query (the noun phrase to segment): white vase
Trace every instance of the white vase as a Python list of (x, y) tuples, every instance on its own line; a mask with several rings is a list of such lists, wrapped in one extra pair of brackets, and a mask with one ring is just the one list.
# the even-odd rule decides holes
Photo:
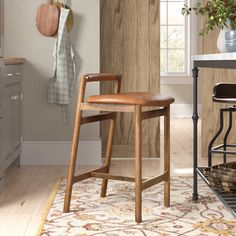
[(228, 52), (225, 44), (225, 31), (228, 29), (221, 29), (218, 36), (217, 43), (217, 48), (220, 53), (224, 53)]

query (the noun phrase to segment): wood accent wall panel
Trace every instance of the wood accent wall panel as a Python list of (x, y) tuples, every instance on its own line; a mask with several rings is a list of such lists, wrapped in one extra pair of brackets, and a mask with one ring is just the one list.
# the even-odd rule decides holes
[[(101, 72), (108, 73), (118, 73), (122, 74), (122, 85), (121, 92), (134, 91), (160, 91), (160, 31), (159, 0), (100, 0), (101, 8), (100, 7), (101, 20)], [(134, 119), (132, 114), (119, 114), (118, 117), (115, 137), (113, 149), (113, 157), (133, 157), (134, 153)], [(158, 118), (153, 120), (143, 122), (143, 153), (144, 157), (155, 157), (160, 155), (160, 144), (159, 137), (160, 131)], [(101, 122), (101, 134), (103, 146), (103, 153), (106, 145), (107, 135), (107, 130), (108, 122)], [(101, 85), (101, 94), (112, 92), (112, 84), (105, 83)]]
[[(201, 107), (202, 119), (201, 132), (202, 136), (201, 140), (202, 154), (203, 157), (207, 157), (207, 151), (208, 145), (213, 136), (216, 132), (219, 126), (219, 111), (220, 107), (225, 107), (228, 105), (212, 102), (212, 90), (215, 84), (219, 82), (229, 82), (236, 83), (236, 70), (214, 69), (210, 69), (206, 68), (201, 70), (200, 74), (201, 80), (201, 86), (200, 88), (202, 109)], [(214, 53), (218, 53), (216, 45), (217, 39), (219, 32), (217, 29), (202, 38), (202, 54)], [(236, 131), (234, 126), (233, 128), (229, 137), (229, 141), (236, 142), (234, 135)], [(222, 136), (217, 141), (218, 143), (222, 142)], [(225, 124), (228, 124), (227, 117), (225, 117)], [(236, 123), (233, 121), (233, 127)], [(234, 115), (232, 119), (236, 119)]]

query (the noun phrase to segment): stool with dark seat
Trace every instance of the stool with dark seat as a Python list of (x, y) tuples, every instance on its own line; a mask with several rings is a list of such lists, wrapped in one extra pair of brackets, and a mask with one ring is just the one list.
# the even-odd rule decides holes
[[(229, 148), (236, 147), (236, 144), (228, 144), (227, 142), (232, 126), (232, 113), (236, 111), (236, 106), (232, 105), (232, 106), (220, 109), (220, 125), (218, 130), (210, 142), (208, 148), (208, 167), (212, 166), (212, 154), (215, 153), (223, 154), (223, 162), (226, 163), (227, 159), (227, 154), (236, 154), (236, 152), (228, 149)], [(214, 86), (213, 90), (213, 94), (212, 98), (213, 102), (224, 103), (231, 104), (236, 104), (236, 84), (224, 83), (219, 83)], [(214, 143), (218, 137), (219, 137), (222, 132), (224, 128), (224, 114), (225, 112), (229, 113), (229, 120), (228, 127), (223, 138), (223, 143), (215, 146), (213, 147)]]
[[(170, 204), (170, 104), (174, 102), (174, 98), (166, 96), (163, 96), (157, 93), (144, 92), (130, 93), (120, 93), (121, 79), (121, 75), (103, 74), (89, 74), (82, 77), (80, 81), (80, 86), (78, 96), (75, 122), (70, 161), (68, 173), (64, 206), (64, 212), (69, 212), (72, 189), (72, 185), (75, 183), (91, 177), (102, 178), (101, 197), (105, 197), (106, 195), (108, 179), (135, 182), (135, 219), (138, 223), (142, 221), (142, 191), (156, 184), (164, 181), (164, 204), (167, 208)], [(77, 154), (80, 126), (83, 124), (100, 121), (109, 119), (111, 120), (109, 131), (104, 167), (99, 168), (76, 176), (74, 174)], [(117, 112), (130, 112), (134, 113), (135, 134), (135, 177), (128, 177), (109, 174), (113, 139)], [(149, 180), (142, 180), (142, 120), (164, 116), (164, 173)], [(87, 82), (94, 82), (97, 81), (104, 82), (109, 81), (114, 81), (114, 94), (104, 95), (97, 95), (89, 97), (85, 102), (84, 100), (85, 90)], [(81, 112), (87, 110), (108, 112), (96, 115), (84, 117)], [(156, 107), (159, 109), (145, 111), (141, 111), (143, 107)]]

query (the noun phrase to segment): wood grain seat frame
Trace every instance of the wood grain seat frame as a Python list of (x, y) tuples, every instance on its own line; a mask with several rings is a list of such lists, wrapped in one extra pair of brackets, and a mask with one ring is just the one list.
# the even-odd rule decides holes
[[(121, 75), (105, 74), (89, 74), (81, 77), (78, 96), (74, 129), (71, 153), (66, 188), (64, 204), (64, 212), (69, 212), (71, 199), (72, 187), (73, 184), (91, 177), (94, 177), (103, 179), (101, 189), (101, 197), (106, 197), (108, 179), (135, 182), (135, 219), (138, 224), (142, 221), (142, 191), (154, 185), (164, 181), (164, 205), (169, 208), (170, 204), (170, 103), (164, 106), (154, 110), (142, 111), (142, 105), (109, 104), (92, 103), (86, 102), (84, 98), (85, 94), (86, 84), (91, 82), (100, 81), (98, 82), (110, 81), (114, 81), (114, 93), (116, 94), (120, 93), (121, 83)], [(77, 155), (78, 144), (80, 129), (80, 125), (89, 123), (101, 121), (103, 120), (111, 120), (110, 124), (104, 165), (100, 168), (95, 169), (76, 176), (74, 173)], [(130, 112), (134, 113), (135, 133), (135, 177), (129, 177), (109, 174), (111, 160), (112, 148), (117, 112)], [(161, 117), (164, 116), (164, 172), (160, 175), (148, 180), (142, 180), (142, 121), (151, 118)], [(87, 110), (108, 112), (95, 115), (83, 117), (82, 111), (89, 111)]]

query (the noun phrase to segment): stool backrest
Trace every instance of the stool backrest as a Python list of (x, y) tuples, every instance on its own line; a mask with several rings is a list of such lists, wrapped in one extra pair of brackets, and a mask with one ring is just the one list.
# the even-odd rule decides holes
[(81, 77), (80, 82), (78, 98), (79, 103), (80, 102), (84, 102), (84, 98), (85, 94), (86, 84), (89, 82), (105, 82), (114, 81), (114, 90), (113, 90), (115, 94), (120, 93), (121, 83), (122, 76), (119, 74), (108, 74), (97, 73), (93, 74), (87, 74)]

